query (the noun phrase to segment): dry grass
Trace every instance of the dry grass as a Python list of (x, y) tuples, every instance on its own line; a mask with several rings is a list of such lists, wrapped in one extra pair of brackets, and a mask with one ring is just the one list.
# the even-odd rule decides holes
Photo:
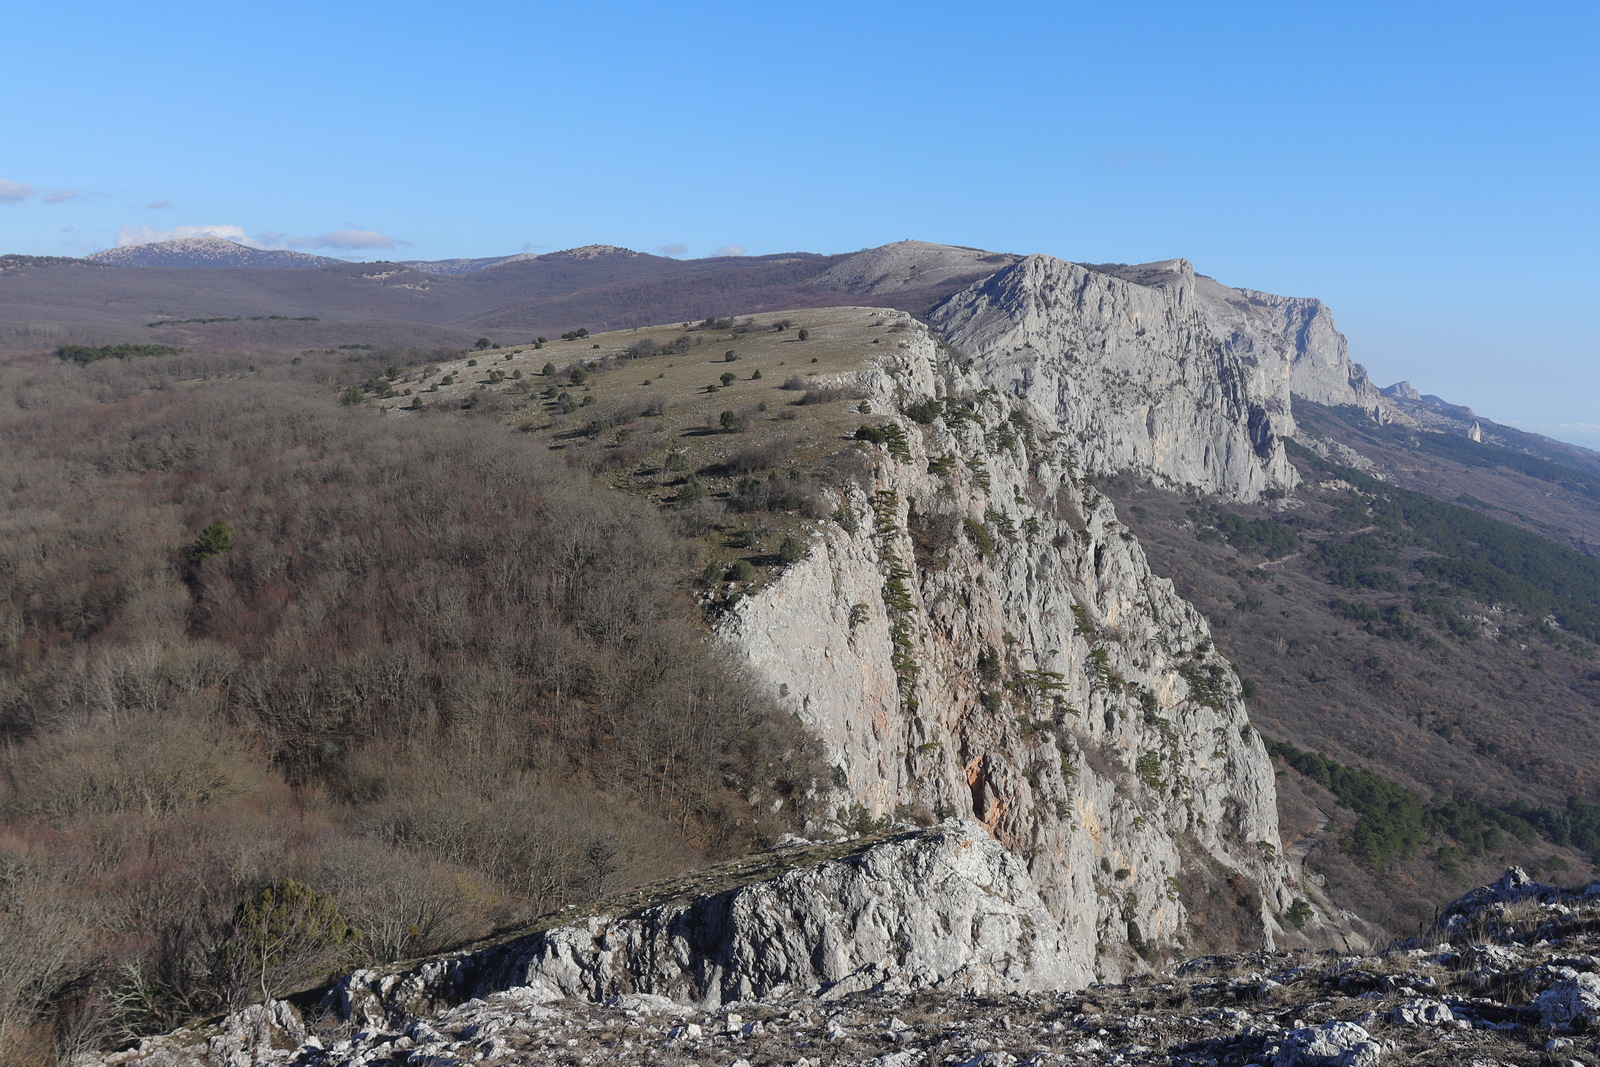
[[(540, 438), (581, 468), (606, 473), (615, 487), (681, 516), (683, 532), (701, 539), (707, 570), (723, 573), (740, 558), (757, 567), (755, 579), (735, 587), (745, 593), (771, 579), (775, 550), (787, 535), (803, 536), (808, 524), (829, 514), (839, 499), (832, 486), (851, 475), (839, 462), (857, 428), (886, 412), (863, 413), (854, 380), (875, 353), (903, 343), (896, 326), (909, 320), (900, 312), (848, 307), (778, 312), (736, 320), (730, 329), (703, 329), (701, 324), (672, 324), (606, 333), (569, 341), (480, 352), (395, 380), (435, 412), (487, 405), (508, 424)], [(418, 417), (403, 398), (369, 401), (404, 419)], [(740, 479), (774, 480), (773, 486), (736, 502)], [(699, 493), (689, 482), (705, 486), (708, 503), (687, 499)], [(630, 353), (654, 344), (654, 353), (630, 358)], [(454, 384), (422, 392), (449, 376)], [(786, 330), (773, 328), (784, 319), (793, 322)]]

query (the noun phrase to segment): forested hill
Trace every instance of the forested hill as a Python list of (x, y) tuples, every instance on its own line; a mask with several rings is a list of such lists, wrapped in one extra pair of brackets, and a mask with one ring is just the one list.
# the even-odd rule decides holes
[[(167, 1028), (343, 965), (416, 955), (709, 858), (739, 854), (795, 828), (811, 778), (810, 747), (795, 725), (711, 651), (699, 613), (677, 583), (699, 564), (671, 524), (487, 417), (405, 423), (336, 404), (338, 381), (373, 373), (340, 354), (252, 367), (243, 357), (145, 352), (83, 363), (53, 357), (0, 364), (0, 872), (0, 1049), (44, 1048), (73, 1026), (91, 1043)], [(307, 905), (341, 918), (289, 957), (245, 964), (241, 922), (310, 885)]]

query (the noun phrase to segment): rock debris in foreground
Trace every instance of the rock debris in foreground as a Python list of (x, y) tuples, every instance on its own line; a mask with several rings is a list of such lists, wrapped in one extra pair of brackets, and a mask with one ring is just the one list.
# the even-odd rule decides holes
[(397, 1012), (380, 1020), (341, 1019), (326, 1000), (322, 1014), (304, 1020), (285, 1004), (248, 1009), (207, 1030), (182, 1031), (109, 1058), (108, 1063), (172, 1067), (195, 1064), (375, 1065), (532, 1064), (758, 1067), (823, 1067), (829, 1065), (1001, 1067), (1087, 1065), (1358, 1067), (1600, 1064), (1600, 883), (1578, 891), (1540, 885), (1517, 870), (1449, 907), (1432, 935), (1372, 956), (1263, 952), (1192, 959), (1174, 973), (1068, 992), (988, 992), (893, 988), (894, 982), (849, 993), (776, 991), (764, 998), (700, 1008), (650, 993), (619, 994), (602, 1003), (547, 999), (547, 990), (509, 988), (423, 1016)]

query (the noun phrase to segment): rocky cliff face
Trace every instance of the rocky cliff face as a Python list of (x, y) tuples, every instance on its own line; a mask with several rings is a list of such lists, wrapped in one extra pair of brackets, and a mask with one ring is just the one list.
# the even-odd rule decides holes
[[(1082, 973), (1121, 974), (1187, 941), (1223, 943), (1263, 939), (1291, 898), (1280, 859), (1272, 769), (1241, 703), (1237, 678), (1212, 646), (1205, 621), (1150, 570), (1136, 541), (1083, 472), (1079, 438), (1037, 408), (993, 388), (994, 364), (966, 364), (922, 327), (902, 318), (897, 343), (858, 382), (874, 412), (909, 410), (918, 416), (878, 419), (882, 443), (865, 446), (873, 466), (865, 484), (851, 490), (835, 521), (816, 525), (806, 558), (723, 620), (721, 634), (822, 738), (834, 764), (842, 821), (863, 823), (921, 811), (972, 818), (1029, 863), (1041, 897), (1067, 933), (1073, 965)], [(1080, 387), (1065, 374), (1053, 377), (1052, 397)], [(1035, 263), (1031, 269), (1071, 275), (1070, 265)]]
[(1318, 299), (1286, 297), (1224, 285), (1201, 275), (1195, 281), (1196, 292), (1214, 331), (1223, 338), (1226, 345), (1255, 368), (1253, 387), (1260, 394), (1281, 396), (1286, 393), (1328, 405), (1354, 404), (1371, 406), (1379, 401), (1379, 391), (1369, 382), (1364, 367), (1349, 360), (1347, 341), (1335, 327), (1331, 313)]
[(1227, 287), (1197, 274), (1186, 259), (1149, 264), (1084, 266), (1034, 254), (959, 293), (935, 310), (931, 320), (951, 344), (975, 360), (978, 371), (989, 383), (1026, 400), (1043, 425), (1068, 435), (1092, 472), (1131, 470), (1170, 484), (1252, 500), (1267, 489), (1292, 485), (1294, 475), (1277, 438), (1293, 432), (1291, 395), (1301, 395), (1323, 403), (1372, 405), (1379, 399), (1361, 367), (1349, 362), (1345, 342), (1322, 303)]

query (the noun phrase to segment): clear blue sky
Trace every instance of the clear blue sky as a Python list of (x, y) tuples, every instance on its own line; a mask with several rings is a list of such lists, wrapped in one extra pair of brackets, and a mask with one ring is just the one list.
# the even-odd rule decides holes
[(699, 257), (722, 249), (844, 251), (908, 237), (1089, 261), (1143, 261), (1183, 255), (1226, 283), (1324, 299), (1380, 384), (1402, 378), (1495, 418), (1600, 448), (1599, 5), (1588, 3), (998, 3), (531, 3), (211, 2), (89, 3), (15, 4), (0, 38), (0, 251), (76, 255), (185, 227), (221, 227), (254, 242), (366, 259), (476, 256), (604, 243)]

